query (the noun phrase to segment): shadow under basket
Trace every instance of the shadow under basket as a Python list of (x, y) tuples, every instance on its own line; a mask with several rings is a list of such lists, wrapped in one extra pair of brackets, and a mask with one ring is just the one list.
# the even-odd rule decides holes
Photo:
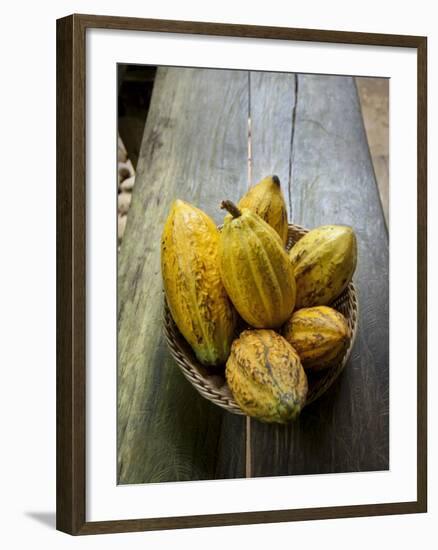
[[(178, 329), (171, 315), (165, 299), (164, 300), (164, 332), (171, 354), (184, 375), (202, 396), (232, 413), (241, 415), (245, 414), (234, 399), (227, 384), (224, 373), (224, 366), (212, 369), (204, 367), (197, 359), (191, 348)], [(352, 350), (357, 333), (358, 303), (356, 289), (351, 281), (344, 291), (330, 306), (343, 314), (347, 321), (351, 331), (351, 337), (347, 347), (339, 363), (327, 369), (317, 373), (306, 371), (308, 378), (309, 388), (306, 402), (306, 406), (313, 402), (326, 392), (338, 377), (346, 365)], [(287, 251), (303, 236), (310, 231), (297, 225), (289, 224), (287, 246)]]

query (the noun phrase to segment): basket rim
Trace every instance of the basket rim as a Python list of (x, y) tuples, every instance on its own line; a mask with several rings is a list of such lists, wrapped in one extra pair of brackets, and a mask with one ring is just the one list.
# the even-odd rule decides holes
[[(215, 372), (211, 373), (198, 361), (190, 347), (180, 332), (173, 319), (163, 290), (164, 303), (163, 312), (163, 322), (165, 338), (172, 356), (185, 377), (203, 397), (234, 414), (245, 415), (233, 397), (229, 389), (224, 374), (222, 384), (217, 383), (223, 378)], [(347, 319), (351, 332), (349, 343), (339, 363), (323, 371), (320, 382), (309, 393), (304, 407), (308, 406), (322, 396), (333, 384), (344, 369), (350, 357), (357, 335), (359, 308), (358, 294), (354, 283), (351, 281), (338, 298), (328, 305), (336, 310), (338, 305), (347, 302), (351, 312)], [(306, 234), (309, 230), (300, 225), (288, 223), (288, 239), (286, 247), (288, 251), (297, 239), (293, 239), (296, 233)], [(306, 370), (307, 376), (310, 371)], [(213, 378), (216, 384), (212, 382)]]

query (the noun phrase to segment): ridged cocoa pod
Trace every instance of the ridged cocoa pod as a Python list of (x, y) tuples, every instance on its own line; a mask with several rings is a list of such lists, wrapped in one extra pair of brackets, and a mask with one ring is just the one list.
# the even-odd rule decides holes
[(297, 353), (285, 339), (273, 330), (244, 330), (238, 339), (233, 342), (230, 355), (226, 365), (226, 379), (234, 398), (244, 413), (250, 416), (265, 422), (285, 423), (295, 418), (300, 412), (306, 401), (308, 386), (307, 378)]
[(239, 209), (245, 208), (249, 209), (258, 215), (274, 229), (279, 235), (284, 245), (286, 245), (288, 234), (288, 227), (287, 210), (285, 201), (278, 176), (275, 175), (266, 177), (250, 188), (246, 194), (241, 198), (237, 205)]
[(350, 282), (356, 267), (357, 255), (356, 237), (352, 228), (347, 226), (329, 225), (316, 228), (310, 231), (299, 240), (292, 248), (289, 253), (290, 259), (293, 265), (297, 288), (296, 309), (329, 304), (340, 295)]
[(232, 214), (225, 217), (219, 245), (219, 263), (223, 283), (230, 298), (241, 317), (250, 325), (257, 328), (271, 328), (280, 327), (290, 316), (294, 308), (296, 289), (292, 266), (279, 236), (274, 229), (249, 209), (244, 208), (240, 211), (231, 201), (223, 201), (222, 206)]
[(293, 314), (290, 320), (285, 323), (282, 332), (285, 339), (291, 344), (298, 354), (305, 369), (320, 370), (336, 365), (342, 357), (351, 338), (351, 332), (345, 317), (339, 312), (327, 306), (318, 306), (316, 307), (300, 309)]
[(228, 358), (237, 318), (235, 311), (227, 295), (220, 276), (218, 260), (218, 250), (219, 232), (213, 221), (201, 210), (178, 199), (173, 205), (163, 230), (161, 246), (161, 268), (166, 299), (173, 318), (180, 331), (191, 346), (200, 362), (207, 366), (223, 364)]

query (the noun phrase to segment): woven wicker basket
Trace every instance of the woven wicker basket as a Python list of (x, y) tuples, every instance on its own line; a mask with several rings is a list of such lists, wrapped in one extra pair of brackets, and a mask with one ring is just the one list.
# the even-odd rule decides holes
[[(229, 389), (224, 376), (224, 369), (207, 369), (199, 363), (189, 345), (179, 331), (164, 299), (164, 331), (169, 348), (172, 355), (185, 376), (202, 396), (232, 413), (243, 415), (242, 411), (235, 401)], [(356, 337), (358, 313), (358, 303), (356, 291), (354, 286), (351, 282), (343, 293), (330, 305), (345, 316), (351, 330), (351, 338), (348, 346), (342, 358), (338, 364), (320, 373), (314, 374), (308, 372), (309, 389), (306, 404), (307, 405), (319, 398), (332, 385), (344, 368), (350, 355)], [(289, 224), (287, 249), (291, 248), (308, 230), (296, 225)]]

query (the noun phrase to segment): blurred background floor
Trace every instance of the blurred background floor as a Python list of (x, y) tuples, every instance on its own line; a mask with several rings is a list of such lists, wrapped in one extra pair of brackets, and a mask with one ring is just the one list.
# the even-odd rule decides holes
[(379, 78), (356, 78), (356, 82), (360, 100), (365, 128), (377, 182), (387, 225), (389, 221), (389, 79)]

